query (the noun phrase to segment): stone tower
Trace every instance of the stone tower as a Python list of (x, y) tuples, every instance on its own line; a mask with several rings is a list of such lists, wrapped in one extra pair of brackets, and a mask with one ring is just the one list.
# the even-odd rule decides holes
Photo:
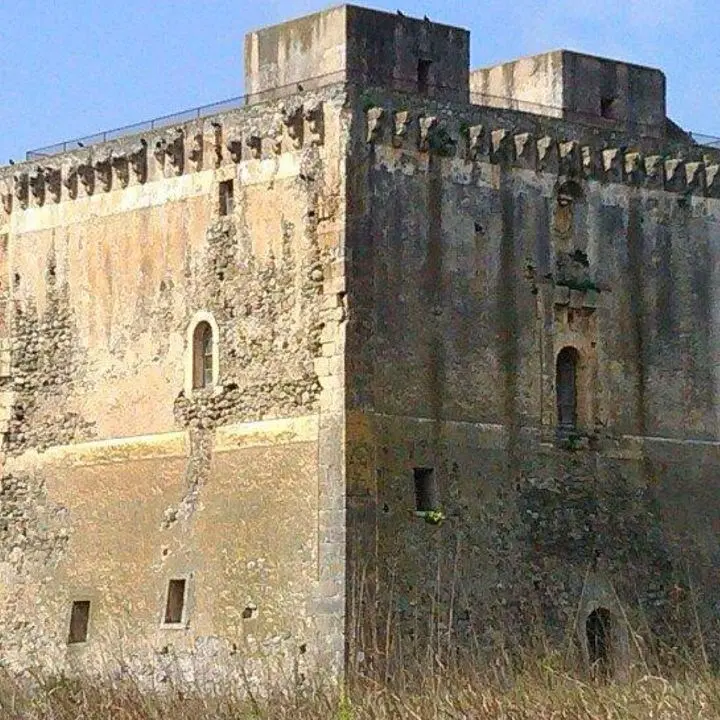
[(719, 150), (699, 144), (665, 117), (665, 77), (657, 70), (561, 51), (470, 73), (468, 31), (424, 20), (343, 6), (249, 34), (245, 44), (246, 103), (221, 112), (89, 145), (29, 154), (27, 162), (0, 169), (0, 400), (3, 464), (0, 498), (0, 655), (10, 668), (62, 672), (133, 672), (141, 676), (199, 681), (242, 676), (257, 684), (345, 668), (347, 661), (444, 642), (491, 651), (499, 634), (521, 643), (538, 621), (552, 643), (573, 644), (582, 658), (623, 664), (629, 655), (628, 624), (672, 635), (691, 605), (714, 654), (718, 500), (717, 302), (720, 207)]

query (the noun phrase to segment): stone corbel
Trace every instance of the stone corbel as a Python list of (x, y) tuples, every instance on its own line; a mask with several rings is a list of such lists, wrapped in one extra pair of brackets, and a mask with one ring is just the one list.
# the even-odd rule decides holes
[(716, 198), (720, 197), (720, 165), (717, 164), (713, 165), (708, 165), (706, 168), (706, 194), (710, 197)]
[(283, 130), (282, 126), (274, 125), (271, 131), (270, 140), (272, 152), (276, 155), (280, 155), (282, 153), (283, 135)]
[(469, 126), (465, 131), (467, 141), (467, 159), (471, 161), (475, 161), (488, 154), (487, 149), (487, 134), (484, 125)]
[(203, 135), (200, 133), (194, 134), (192, 146), (189, 152), (188, 157), (193, 164), (196, 171), (202, 170), (203, 156)]
[(83, 163), (77, 167), (77, 175), (87, 195), (92, 195), (95, 189), (95, 171), (93, 167), (90, 163)]
[(6, 214), (10, 215), (12, 211), (13, 194), (11, 188), (6, 181), (0, 187), (0, 198), (2, 202), (2, 206)]
[(428, 152), (431, 146), (433, 133), (438, 126), (438, 118), (434, 116), (423, 116), (419, 118), (419, 125), (418, 148), (421, 152)]
[(649, 188), (658, 189), (663, 189), (665, 181), (664, 174), (664, 160), (662, 156), (655, 155), (646, 157), (645, 162), (645, 186)]
[(218, 122), (211, 122), (213, 129), (213, 139), (215, 159), (214, 162), (216, 169), (221, 166), (223, 158), (223, 149), (222, 145), (223, 131), (222, 124)]
[(535, 170), (537, 166), (536, 147), (533, 136), (529, 133), (522, 133), (513, 135), (515, 164), (522, 168)]
[(165, 148), (165, 153), (170, 163), (174, 170), (176, 175), (182, 175), (184, 168), (184, 130), (181, 128), (177, 128), (174, 133), (174, 138), (168, 142)]
[(665, 190), (672, 192), (685, 192), (687, 179), (684, 160), (679, 159), (670, 159), (665, 162)]
[(248, 136), (246, 140), (246, 145), (249, 149), (253, 159), (260, 159), (262, 152), (262, 138), (258, 135), (253, 135)]
[(32, 196), (38, 206), (43, 206), (45, 201), (45, 178), (43, 170), (39, 167), (29, 174), (29, 183)]
[(96, 175), (100, 185), (101, 190), (107, 192), (111, 190), (112, 186), (112, 159), (109, 154), (102, 157), (95, 162)]
[(242, 159), (242, 139), (238, 137), (233, 137), (228, 139), (226, 146), (229, 153), (233, 162), (238, 164)]
[(111, 164), (121, 188), (126, 188), (129, 183), (129, 164), (127, 155), (124, 153), (113, 153), (111, 159)]
[(504, 163), (511, 163), (514, 159), (514, 143), (511, 135), (507, 129), (498, 129), (490, 132), (490, 142), (491, 158), (493, 162)]
[(706, 186), (706, 175), (704, 162), (691, 162), (686, 164), (686, 173), (687, 191), (697, 195), (704, 195)]
[(559, 154), (559, 174), (564, 176), (575, 177), (579, 176), (580, 162), (579, 146), (576, 141), (560, 142), (558, 146)]
[(78, 169), (76, 165), (70, 165), (67, 169), (63, 181), (63, 185), (67, 188), (69, 199), (76, 199), (78, 192)]
[(588, 145), (580, 147), (581, 163), (584, 177), (589, 179), (597, 177), (599, 168), (598, 153), (594, 147)]
[(319, 102), (305, 104), (303, 107), (303, 116), (307, 126), (310, 142), (313, 145), (322, 145), (324, 142), (324, 119), (323, 104)]
[(623, 175), (623, 157), (620, 148), (610, 148), (602, 151), (602, 163), (604, 179), (609, 182), (621, 182)]
[(392, 143), (394, 147), (398, 148), (402, 147), (409, 134), (410, 125), (412, 118), (410, 112), (405, 110), (395, 112), (394, 117)]
[(147, 142), (145, 139), (141, 139), (138, 145), (135, 146), (131, 151), (128, 158), (130, 167), (131, 167), (137, 181), (141, 183), (145, 182), (147, 178)]
[(45, 167), (43, 171), (45, 180), (46, 191), (49, 193), (51, 198), (54, 203), (59, 203), (61, 199), (62, 185), (62, 174), (60, 168)]
[(161, 138), (156, 141), (153, 152), (153, 155), (157, 163), (160, 168), (164, 168), (166, 153), (167, 141), (163, 138)]
[(635, 185), (639, 185), (643, 183), (645, 177), (644, 158), (640, 153), (626, 153), (624, 157), (624, 174), (627, 181)]
[(543, 136), (537, 140), (536, 144), (537, 156), (537, 169), (542, 172), (557, 174), (559, 167), (559, 160), (557, 144), (554, 139), (548, 136)]
[(385, 112), (384, 108), (380, 107), (372, 107), (367, 110), (366, 115), (367, 128), (366, 141), (368, 143), (374, 143), (379, 142), (382, 140)]
[(13, 176), (14, 196), (21, 208), (25, 210), (28, 206), (29, 198), (29, 182), (27, 173), (18, 173)]
[(281, 110), (281, 118), (294, 149), (300, 149), (303, 144), (303, 131), (304, 125), (302, 107), (294, 109), (290, 109), (283, 107)]

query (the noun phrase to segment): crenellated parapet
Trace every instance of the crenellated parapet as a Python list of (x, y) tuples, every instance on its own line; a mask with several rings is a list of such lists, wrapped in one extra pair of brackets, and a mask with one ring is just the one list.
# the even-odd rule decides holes
[[(46, 157), (40, 165), (37, 160), (0, 168), (0, 224), (13, 213), (83, 198), (97, 197), (143, 185), (245, 162), (269, 160), (285, 153), (295, 153), (325, 145), (326, 97), (315, 93), (308, 93), (250, 109), (235, 109), (213, 116), (143, 134), (118, 139), (86, 148), (82, 146), (59, 155)], [(329, 95), (342, 91), (332, 90)]]
[(466, 122), (450, 114), (415, 112), (407, 108), (391, 109), (379, 105), (365, 108), (365, 139), (370, 146), (386, 146), (395, 150), (437, 155), (466, 163), (487, 163), (579, 180), (624, 184), (633, 187), (716, 198), (720, 197), (720, 158), (689, 159), (664, 153), (661, 145), (655, 152), (645, 153), (628, 146), (607, 147), (609, 143), (600, 135), (586, 140), (525, 130), (519, 131), (506, 127), (496, 127), (484, 122)]

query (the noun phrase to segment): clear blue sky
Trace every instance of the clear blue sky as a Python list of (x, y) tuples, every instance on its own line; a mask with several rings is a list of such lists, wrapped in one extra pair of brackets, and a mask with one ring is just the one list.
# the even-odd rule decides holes
[[(337, 4), (328, 0), (17, 0), (0, 0), (0, 166), (34, 148), (242, 94), (242, 41), (245, 31)], [(471, 65), (477, 67), (562, 47), (658, 67), (667, 75), (669, 116), (688, 130), (720, 136), (720, 6), (716, 0), (479, 0), (461, 3), (456, 0), (372, 0), (369, 6), (421, 16), (472, 30)]]

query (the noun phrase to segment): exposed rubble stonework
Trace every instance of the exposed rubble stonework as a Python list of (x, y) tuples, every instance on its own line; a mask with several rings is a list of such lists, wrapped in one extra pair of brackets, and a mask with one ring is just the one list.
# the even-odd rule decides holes
[(0, 658), (13, 671), (131, 673), (147, 682), (235, 680), (256, 688), (280, 681), (303, 684), (318, 670), (338, 677), (349, 662), (378, 663), (386, 653), (492, 652), (537, 642), (621, 669), (655, 637), (675, 645), (691, 623), (709, 658), (718, 659), (718, 402), (717, 274), (720, 233), (720, 151), (700, 144), (666, 118), (662, 72), (562, 51), (471, 73), (466, 30), (345, 5), (246, 36), (247, 105), (195, 120), (0, 168)]

